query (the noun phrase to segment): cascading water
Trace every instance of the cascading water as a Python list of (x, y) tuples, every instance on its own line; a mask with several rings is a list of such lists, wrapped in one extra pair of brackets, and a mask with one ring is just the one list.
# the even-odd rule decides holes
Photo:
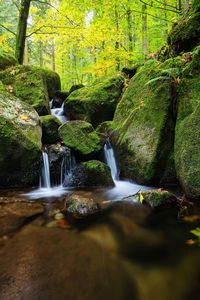
[(47, 188), (47, 189), (51, 188), (50, 172), (49, 161), (48, 155), (46, 151), (42, 151), (43, 165), (42, 170), (41, 187)]
[(121, 199), (134, 194), (140, 191), (148, 190), (150, 188), (146, 186), (142, 186), (130, 181), (126, 180), (119, 180), (119, 174), (115, 157), (114, 151), (110, 142), (109, 138), (108, 137), (104, 146), (104, 153), (105, 161), (110, 168), (112, 177), (115, 184), (115, 187), (105, 193), (106, 197), (112, 200), (121, 200)]
[(55, 116), (59, 119), (62, 124), (63, 124), (67, 121), (67, 117), (65, 116), (64, 109), (64, 101), (61, 107), (59, 108), (54, 108), (53, 105), (53, 100), (51, 100), (50, 103), (51, 114)]
[(110, 168), (111, 170), (111, 174), (114, 181), (119, 180), (118, 172), (117, 167), (116, 161), (113, 149), (109, 140), (110, 139), (107, 139), (105, 144), (104, 147), (104, 152), (105, 160), (107, 164)]

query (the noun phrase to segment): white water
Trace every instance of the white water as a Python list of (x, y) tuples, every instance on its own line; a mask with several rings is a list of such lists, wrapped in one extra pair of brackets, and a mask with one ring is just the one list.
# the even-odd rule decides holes
[(121, 200), (121, 199), (135, 194), (139, 191), (149, 190), (153, 188), (151, 188), (146, 186), (139, 185), (133, 182), (126, 180), (119, 180), (119, 175), (116, 161), (114, 151), (110, 142), (108, 138), (104, 146), (104, 152), (105, 160), (107, 164), (110, 168), (111, 169), (111, 173), (115, 186), (115, 187), (111, 189), (104, 193), (104, 194), (108, 199), (113, 200)]
[(64, 124), (67, 120), (67, 118), (64, 113), (64, 101), (61, 107), (59, 108), (53, 108), (53, 100), (50, 101), (51, 114), (55, 116), (59, 119), (62, 124)]
[(43, 160), (42, 177), (40, 181), (42, 186), (45, 188), (50, 188), (51, 186), (50, 172), (49, 161), (48, 155), (46, 151), (43, 151), (42, 154)]

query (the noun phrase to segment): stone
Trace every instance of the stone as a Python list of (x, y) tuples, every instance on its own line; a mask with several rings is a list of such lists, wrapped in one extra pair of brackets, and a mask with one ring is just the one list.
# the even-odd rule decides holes
[(37, 185), (39, 181), (39, 177), (41, 158), (41, 136), (42, 134), (39, 117), (35, 110), (29, 105), (23, 102), (6, 92), (0, 92), (0, 141), (1, 139), (0, 148), (0, 186), (7, 186), (11, 187), (18, 186), (28, 186)]
[(99, 137), (98, 136), (91, 124), (84, 121), (76, 120), (78, 121), (69, 121), (62, 125), (59, 129), (59, 135), (64, 144), (82, 156), (90, 156), (98, 153), (101, 149)]
[(12, 56), (8, 54), (3, 52), (3, 54), (1, 51), (0, 56), (0, 71), (1, 71), (11, 66), (17, 65), (16, 64), (16, 59)]
[(101, 187), (109, 187), (114, 186), (114, 183), (112, 178), (110, 169), (106, 164), (96, 160), (90, 160), (92, 161), (83, 162), (75, 166), (72, 170), (70, 174), (66, 178), (64, 182), (64, 186), (69, 187)]
[(58, 129), (62, 124), (55, 116), (51, 115), (47, 115), (45, 116), (41, 116), (40, 118), (42, 125), (42, 143), (45, 144), (54, 144), (58, 142), (59, 142), (60, 139), (58, 133)]
[(97, 79), (92, 85), (77, 90), (70, 94), (65, 103), (65, 112), (71, 120), (77, 119), (84, 120), (91, 123), (95, 127), (104, 121), (112, 120), (116, 106), (121, 96), (124, 85), (124, 77), (120, 75), (113, 77), (105, 77)]

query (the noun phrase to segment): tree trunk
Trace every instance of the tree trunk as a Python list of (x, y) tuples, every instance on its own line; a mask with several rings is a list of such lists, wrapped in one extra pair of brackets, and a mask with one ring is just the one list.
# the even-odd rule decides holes
[(31, 0), (21, 0), (20, 10), (19, 14), (19, 18), (17, 30), (16, 41), (16, 46), (15, 55), (16, 59), (19, 64), (23, 64), (24, 54), (25, 42), (26, 38), (27, 22), (27, 18), (28, 20), (30, 6)]
[(142, 7), (142, 42), (143, 52), (146, 57), (148, 51), (148, 47), (147, 30), (147, 7), (145, 3)]
[(118, 52), (120, 44), (119, 41), (119, 35), (118, 37), (119, 31), (119, 15), (117, 7), (117, 5), (115, 2), (115, 22), (117, 35), (117, 39), (115, 43), (115, 49), (117, 54), (116, 59), (116, 71), (119, 71), (120, 69), (120, 60), (118, 56)]
[(55, 63), (55, 49), (54, 40), (52, 40), (52, 71), (56, 72), (55, 71), (56, 68)]

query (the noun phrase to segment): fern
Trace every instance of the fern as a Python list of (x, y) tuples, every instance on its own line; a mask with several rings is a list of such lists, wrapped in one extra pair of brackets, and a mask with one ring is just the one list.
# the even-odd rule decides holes
[(160, 76), (159, 76), (148, 81), (145, 85), (148, 85), (156, 82), (160, 80), (171, 80), (175, 81), (180, 75), (180, 70), (177, 68), (168, 68), (170, 69), (161, 70), (160, 72)]
[(168, 76), (160, 76), (158, 77), (157, 77), (148, 81), (145, 85), (148, 85), (157, 82), (155, 81), (164, 80), (170, 80), (172, 79)]

